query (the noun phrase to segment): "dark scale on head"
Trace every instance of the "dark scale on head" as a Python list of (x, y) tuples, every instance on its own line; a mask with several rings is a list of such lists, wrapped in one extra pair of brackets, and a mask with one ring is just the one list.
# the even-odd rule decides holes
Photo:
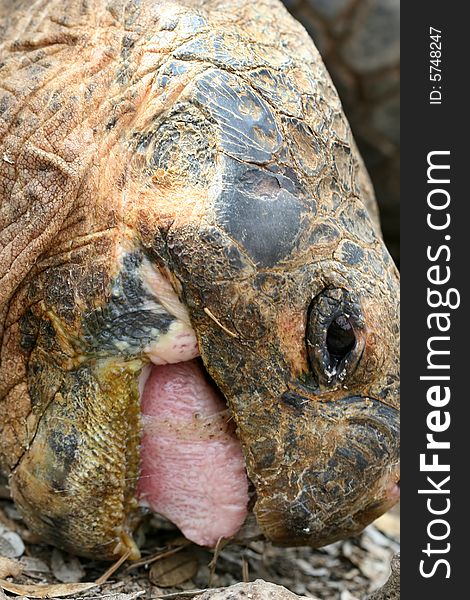
[(112, 285), (112, 293), (106, 304), (84, 314), (83, 320), (84, 340), (90, 347), (91, 351), (100, 355), (115, 354), (117, 350), (126, 356), (138, 354), (161, 335), (167, 333), (174, 317), (166, 312), (157, 302), (150, 292), (146, 290), (143, 284), (139, 270), (144, 259), (141, 251), (125, 254), (121, 270)]
[(373, 243), (376, 239), (376, 237), (372, 223), (366, 209), (360, 201), (352, 199), (350, 202), (354, 202), (353, 207), (348, 202), (342, 210), (339, 217), (340, 223), (347, 233), (361, 242), (368, 244)]
[(190, 34), (192, 35), (200, 32), (207, 27), (207, 19), (196, 13), (189, 12), (182, 15), (179, 21), (180, 27), (185, 30), (185, 34)]
[(157, 81), (162, 89), (165, 88), (168, 83), (172, 78), (181, 76), (188, 71), (188, 64), (183, 61), (175, 60), (168, 63), (165, 63), (159, 71), (159, 74), (157, 78)]
[(264, 267), (272, 267), (290, 255), (295, 246), (300, 227), (302, 215), (306, 210), (301, 200), (282, 187), (278, 178), (268, 171), (227, 158), (222, 191), (215, 204), (216, 217), (220, 226), (243, 247), (255, 264)]
[(348, 146), (341, 144), (334, 144), (333, 150), (334, 164), (338, 180), (341, 184), (342, 187), (345, 192), (350, 192), (352, 183), (352, 172), (353, 168), (352, 163), (351, 150)]
[(362, 248), (358, 245), (350, 241), (346, 241), (339, 245), (338, 251), (340, 252), (340, 258), (343, 263), (350, 265), (357, 265), (364, 261), (364, 252)]
[(385, 276), (385, 270), (383, 264), (380, 260), (380, 256), (378, 252), (372, 250), (367, 252), (366, 256), (366, 260), (372, 271), (378, 278), (383, 279)]
[[(307, 199), (306, 194), (305, 185), (301, 180), (296, 170), (287, 164), (269, 163), (271, 164), (266, 165), (266, 169), (270, 172), (275, 174), (279, 182), (280, 186), (284, 188), (289, 192), (306, 200), (306, 204), (310, 212), (316, 213), (316, 202), (309, 196)], [(288, 159), (285, 155), (284, 158)]]
[(219, 142), (222, 150), (233, 157), (247, 162), (262, 163), (268, 162), (281, 146), (282, 138), (272, 111), (266, 103), (247, 85), (237, 76), (219, 70), (211, 69), (196, 79), (193, 100), (205, 114), (216, 122), (218, 128)]
[(279, 302), (282, 294), (282, 290), (285, 284), (285, 277), (283, 274), (259, 272), (256, 276), (253, 282), (255, 289), (265, 296), (271, 299), (275, 302)]
[[(247, 275), (252, 272), (253, 268), (252, 262), (244, 249), (218, 225), (207, 225), (203, 231), (198, 232), (198, 243), (207, 250), (203, 252), (191, 252), (192, 267), (191, 277), (202, 291), (208, 278), (213, 282), (217, 282), (214, 292), (217, 296), (221, 292), (223, 283), (238, 278), (243, 274)], [(187, 259), (188, 250), (183, 238), (175, 234), (174, 230), (169, 233), (166, 242), (167, 248), (176, 256), (178, 261)], [(213, 256), (211, 261), (207, 261), (207, 252)], [(181, 262), (179, 268), (185, 268)]]

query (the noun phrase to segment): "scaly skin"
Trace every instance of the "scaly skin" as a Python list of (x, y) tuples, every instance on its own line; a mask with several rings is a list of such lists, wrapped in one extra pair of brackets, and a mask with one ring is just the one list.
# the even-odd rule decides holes
[[(111, 558), (129, 549), (138, 556), (130, 535), (140, 515), (134, 495), (139, 465), (139, 413), (137, 377), (152, 338), (165, 335), (177, 321), (147, 286), (146, 274), (152, 269), (169, 280), (189, 314), (205, 367), (226, 398), (233, 415), (257, 497), (254, 511), (262, 531), (276, 543), (321, 545), (357, 532), (397, 499), (390, 491), (398, 477), (398, 275), (380, 237), (372, 188), (330, 80), (309, 37), (276, 0), (156, 2), (149, 0), (39, 0), (30, 2), (3, 3), (0, 54), (0, 336), (1, 466), (9, 474), (13, 497), (29, 526), (54, 544), (84, 555)], [(325, 341), (332, 322), (340, 314), (351, 321), (357, 343), (336, 373)]]
[(337, 88), (354, 135), (373, 182), (380, 210), (384, 237), (393, 257), (398, 260), (399, 251), (400, 155), (399, 151), (400, 117), (400, 0), (284, 0), (285, 4), (291, 14), (303, 24), (314, 41)]

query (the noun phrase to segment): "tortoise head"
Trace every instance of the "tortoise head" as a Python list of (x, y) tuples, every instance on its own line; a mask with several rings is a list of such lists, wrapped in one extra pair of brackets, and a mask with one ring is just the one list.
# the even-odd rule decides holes
[[(139, 553), (129, 536), (140, 516), (138, 494), (147, 442), (140, 446), (142, 426), (138, 381), (145, 365), (192, 360), (197, 355), (221, 407), (226, 400), (236, 430), (221, 437), (240, 442), (253, 494), (253, 509), (262, 532), (275, 543), (319, 546), (356, 533), (398, 499), (398, 277), (377, 226), (373, 192), (332, 84), (312, 43), (278, 3), (269, 1), (270, 11), (243, 0), (222, 15), (216, 0), (194, 10), (185, 3), (117, 2), (96, 11), (69, 0), (67, 19), (29, 19), (31, 29), (47, 21), (52, 31), (19, 46), (5, 57), (5, 72), (15, 80), (18, 52), (59, 39), (70, 70), (48, 60), (31, 82), (34, 111), (27, 102), (11, 111), (6, 158), (0, 165), (13, 225), (1, 233), (7, 237), (16, 231), (21, 258), (14, 256), (0, 313), (4, 325), (0, 393), (5, 404), (0, 461), (11, 474), (12, 495), (29, 525), (50, 541), (79, 554), (110, 558), (129, 549), (134, 557)], [(163, 427), (173, 453), (178, 453), (178, 429), (169, 418), (159, 423), (159, 436)], [(44, 11), (62, 10), (62, 3), (50, 2)], [(245, 515), (248, 495), (238, 495)], [(159, 396), (150, 378), (152, 403)], [(155, 470), (164, 478), (161, 461)]]
[[(178, 129), (185, 153), (161, 137), (152, 148), (151, 155), (164, 174), (170, 163), (173, 177), (190, 181), (195, 196), (206, 178), (204, 202), (196, 211), (174, 219), (165, 234), (165, 264), (169, 264), (192, 320), (204, 366), (229, 403), (244, 452), (248, 475), (256, 491), (255, 515), (264, 534), (275, 543), (322, 545), (356, 533), (393, 505), (399, 497), (399, 283), (397, 271), (382, 241), (375, 215), (373, 193), (335, 92), (322, 68), (314, 85), (328, 101), (328, 109), (313, 118), (308, 102), (320, 106), (318, 98), (305, 91), (306, 79), (294, 71), (292, 87), (298, 97), (304, 97), (303, 119), (284, 115), (285, 105), (274, 107), (255, 86), (261, 83), (213, 68), (193, 78), (178, 106), (202, 124), (196, 134)], [(203, 145), (212, 150), (192, 174), (186, 162)], [(175, 129), (168, 114), (167, 130)]]
[[(166, 238), (175, 273), (192, 320), (205, 368), (228, 401), (245, 455), (248, 475), (256, 491), (255, 514), (260, 528), (271, 541), (285, 545), (302, 544), (320, 546), (357, 533), (395, 503), (399, 496), (399, 346), (398, 277), (394, 266), (359, 195), (347, 192), (326, 176), (322, 183), (335, 189), (308, 188), (299, 169), (280, 172), (274, 164), (263, 168), (224, 157), (222, 181), (215, 187), (211, 210), (195, 223), (176, 224)], [(302, 157), (303, 147), (296, 147), (293, 156)]]

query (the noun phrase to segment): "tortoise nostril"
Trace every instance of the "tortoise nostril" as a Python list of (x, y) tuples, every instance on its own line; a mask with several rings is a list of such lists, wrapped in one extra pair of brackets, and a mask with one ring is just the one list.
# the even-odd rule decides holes
[(327, 348), (330, 356), (338, 361), (342, 360), (355, 346), (356, 342), (356, 337), (353, 328), (347, 315), (341, 314), (334, 319), (328, 328), (326, 339)]
[(366, 327), (361, 301), (354, 292), (343, 288), (331, 288), (326, 288), (312, 300), (309, 309), (306, 336), (306, 342), (310, 366), (320, 386), (326, 386), (330, 388), (347, 383), (353, 376), (358, 379), (356, 373), (365, 351)]

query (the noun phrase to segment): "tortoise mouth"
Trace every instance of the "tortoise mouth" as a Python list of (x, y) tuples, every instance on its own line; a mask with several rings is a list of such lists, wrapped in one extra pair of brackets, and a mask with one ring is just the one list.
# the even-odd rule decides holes
[(174, 523), (188, 539), (199, 545), (213, 547), (222, 538), (231, 538), (239, 531), (248, 514), (249, 484), (241, 445), (235, 433), (235, 427), (223, 396), (209, 378), (200, 359), (193, 359), (184, 362), (145, 366), (140, 376), (142, 436), (140, 452), (140, 476), (137, 488), (137, 496), (140, 504)]
[[(215, 547), (220, 539), (237, 539), (245, 529), (244, 525), (257, 497), (255, 488), (248, 476), (243, 451), (230, 410), (222, 393), (207, 373), (200, 357), (172, 364), (150, 364), (144, 367), (139, 380), (142, 432), (140, 451), (140, 475), (136, 491), (139, 505), (164, 517), (178, 527), (187, 539), (201, 546)], [(354, 517), (331, 524), (332, 534), (323, 529), (303, 528), (301, 538), (290, 527), (282, 528), (281, 523), (289, 520), (290, 508), (282, 517), (278, 514), (273, 531), (254, 507), (258, 522), (257, 535), (262, 530), (274, 543), (284, 545), (309, 545), (320, 546), (357, 533), (395, 504), (400, 496), (399, 473), (397, 465), (385, 471), (376, 483), (376, 494), (369, 490)], [(274, 506), (273, 514), (279, 512)]]

